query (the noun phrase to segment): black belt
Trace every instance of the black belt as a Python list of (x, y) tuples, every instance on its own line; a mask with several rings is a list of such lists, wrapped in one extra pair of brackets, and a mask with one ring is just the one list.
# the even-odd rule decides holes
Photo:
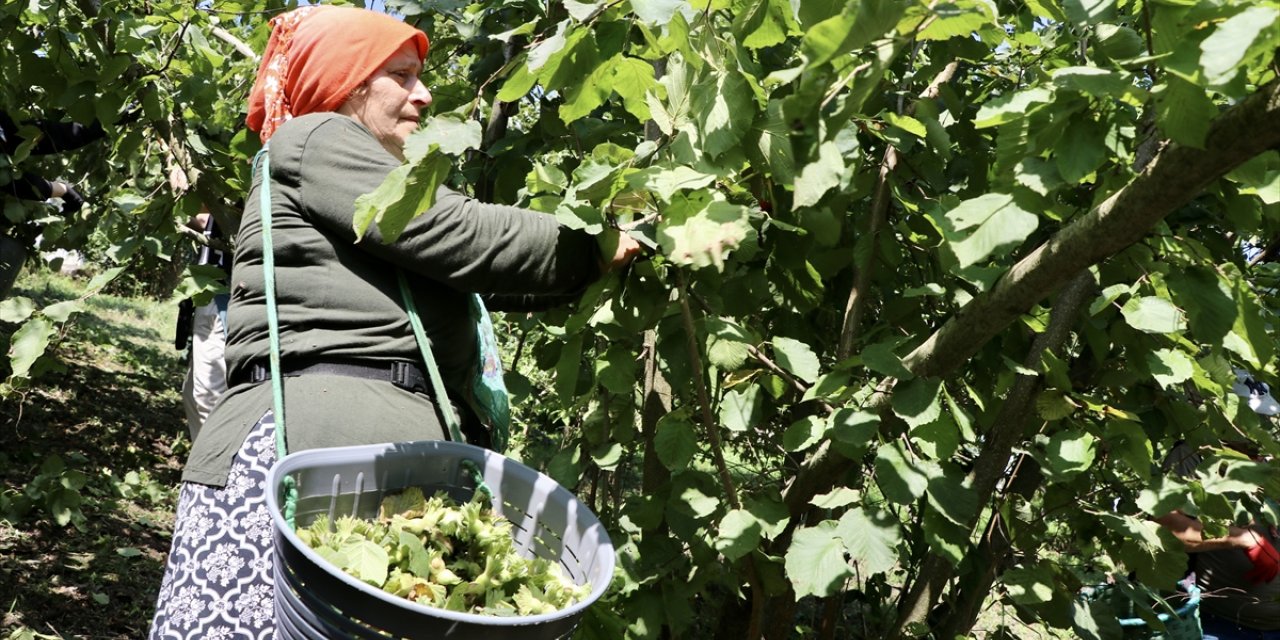
[[(389, 382), (398, 387), (415, 392), (428, 392), (427, 380), (420, 368), (413, 363), (402, 361), (395, 361), (387, 363), (363, 364), (347, 362), (320, 362), (299, 366), (293, 366), (287, 363), (282, 366), (284, 377), (293, 377), (305, 375), (335, 375)], [(260, 363), (252, 363), (246, 370), (232, 380), (232, 386), (246, 382), (255, 384), (270, 380), (270, 366)]]

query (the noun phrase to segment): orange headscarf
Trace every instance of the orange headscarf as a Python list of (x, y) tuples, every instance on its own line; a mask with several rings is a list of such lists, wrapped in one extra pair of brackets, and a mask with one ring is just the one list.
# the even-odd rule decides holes
[(306, 6), (275, 17), (271, 21), (273, 29), (259, 68), (255, 84), (249, 96), (248, 127), (259, 132), (264, 144), (282, 123), (295, 116), (338, 109), (352, 92), (407, 42), (414, 41), (420, 57), (426, 58), (429, 42), (425, 33), (385, 14), (359, 8), (324, 6)]

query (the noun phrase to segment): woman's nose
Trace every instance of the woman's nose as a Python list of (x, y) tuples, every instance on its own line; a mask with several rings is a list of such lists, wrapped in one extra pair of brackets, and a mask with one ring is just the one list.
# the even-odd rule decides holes
[(431, 94), (424, 84), (420, 80), (415, 82), (410, 94), (409, 100), (416, 108), (420, 110), (425, 108), (431, 104), (432, 98)]

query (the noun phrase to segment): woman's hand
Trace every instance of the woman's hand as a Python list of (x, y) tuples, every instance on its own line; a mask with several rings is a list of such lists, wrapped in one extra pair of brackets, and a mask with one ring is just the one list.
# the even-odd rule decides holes
[(601, 251), (601, 272), (605, 273), (619, 269), (630, 263), (642, 250), (640, 243), (626, 233), (613, 229), (607, 229), (597, 236)]

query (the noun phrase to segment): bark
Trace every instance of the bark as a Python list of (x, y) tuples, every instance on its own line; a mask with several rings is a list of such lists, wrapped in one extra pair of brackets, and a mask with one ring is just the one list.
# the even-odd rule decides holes
[[(1216, 118), (1202, 150), (1169, 142), (1135, 179), (1089, 213), (1074, 221), (1010, 269), (992, 289), (974, 298), (903, 361), (916, 377), (945, 376), (956, 370), (994, 336), (1080, 271), (1105, 259), (1138, 241), (1158, 222), (1197, 195), (1210, 183), (1254, 156), (1280, 144), (1280, 81), (1273, 81)], [(831, 489), (832, 483), (854, 464), (822, 446), (805, 464), (783, 496), (788, 506), (807, 503), (817, 493)]]

